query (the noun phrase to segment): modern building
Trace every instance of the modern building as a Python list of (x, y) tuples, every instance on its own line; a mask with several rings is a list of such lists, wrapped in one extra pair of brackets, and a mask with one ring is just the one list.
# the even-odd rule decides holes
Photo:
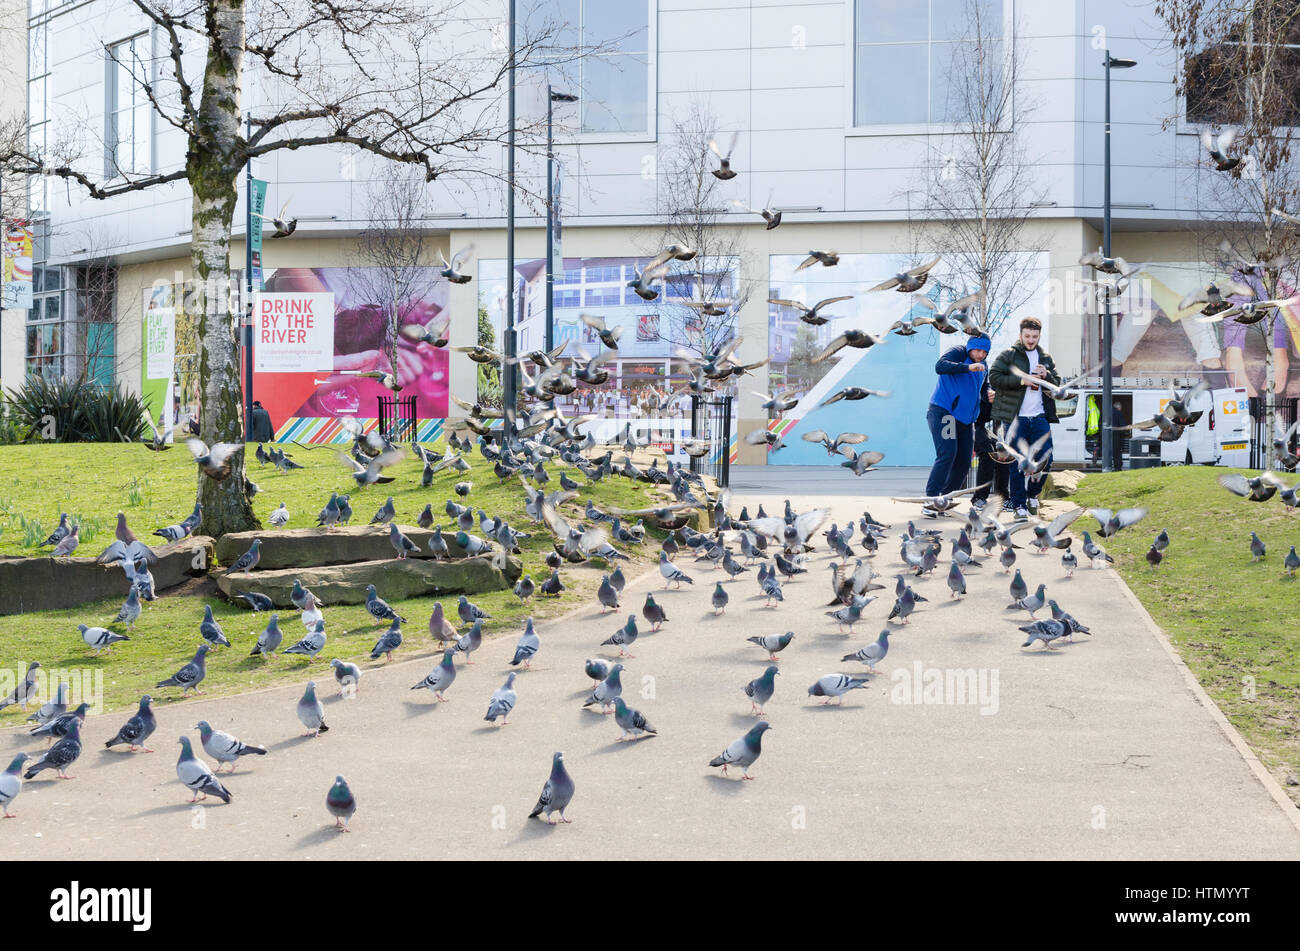
[[(951, 65), (979, 45), (1013, 95), (1002, 133), (1016, 140), (1029, 220), (1018, 235), (1025, 294), (1000, 319), (1031, 313), (1046, 319), (1045, 344), (1064, 371), (1078, 371), (1098, 346), (1095, 302), (1077, 260), (1100, 245), (1103, 190), (1104, 48), (1139, 63), (1112, 76), (1114, 250), (1131, 261), (1160, 264), (1120, 302), (1118, 373), (1133, 386), (1222, 369), (1232, 342), (1188, 328), (1172, 301), (1203, 281), (1200, 221), (1215, 203), (1199, 142), (1200, 116), (1175, 94), (1176, 62), (1149, 0), (615, 0), (537, 0), (519, 5), (563, 23), (569, 43), (600, 44), (600, 53), (548, 70), (520, 71), (520, 110), (536, 118), (547, 81), (580, 97), (555, 106), (556, 151), (562, 170), (563, 246), (554, 281), (556, 340), (596, 353), (596, 340), (577, 315), (596, 312), (623, 329), (614, 381), (672, 384), (678, 372), (666, 309), (703, 292), (689, 265), (677, 265), (653, 306), (626, 285), (658, 248), (675, 213), (671, 155), (704, 129), (739, 174), (726, 182), (709, 177), (708, 207), (696, 210), (726, 232), (725, 291), (704, 295), (726, 309), (743, 363), (771, 360), (734, 385), (740, 434), (770, 424), (757, 393), (797, 378), (814, 401), (832, 384), (863, 379), (896, 393), (891, 403), (848, 407), (839, 423), (865, 429), (890, 462), (914, 462), (905, 445), (921, 424), (942, 337), (931, 331), (814, 363), (809, 356), (849, 325), (881, 333), (915, 306), (908, 296), (864, 289), (929, 257), (947, 220), (934, 199), (961, 144), (960, 77)], [(142, 322), (151, 287), (188, 278), (191, 202), (184, 185), (168, 185), (98, 202), (59, 180), (33, 182), (30, 209), (42, 222), (37, 303), (28, 314), (24, 364), (16, 366), (7, 329), (0, 369), (7, 387), (21, 371), (73, 373), (92, 362), (92, 375), (139, 388), (144, 372)], [(35, 146), (80, 134), (104, 175), (170, 170), (184, 161), (184, 139), (154, 112), (139, 82), (164, 68), (164, 36), (129, 0), (32, 0), (28, 68), (31, 137)], [(253, 173), (268, 182), (267, 209), (287, 207), (300, 223), (290, 239), (264, 243), (265, 270), (356, 267), (359, 235), (372, 222), (367, 199), (381, 175), (372, 157), (318, 146), (258, 160)], [(454, 346), (477, 342), (480, 308), (504, 318), (505, 190), (439, 178), (428, 189), (429, 264), (471, 244), (470, 283), (443, 288)], [(522, 351), (543, 346), (545, 306), (545, 219), (536, 200), (519, 201), (515, 319)], [(840, 294), (853, 299), (828, 308), (833, 322), (813, 329), (768, 297), (813, 301)], [(529, 140), (520, 151), (519, 181), (544, 194), (544, 143)], [(969, 288), (946, 260), (924, 290), (942, 305)], [(472, 400), (478, 368), (457, 353), (447, 369), (450, 392)], [(471, 0), (465, 21), (500, 23), (505, 1)], [(260, 109), (273, 92), (262, 76), (250, 75), (244, 103)], [(811, 249), (839, 251), (840, 266), (795, 269)], [(243, 177), (231, 265), (243, 268)], [(790, 462), (828, 462), (815, 447), (790, 449)], [(739, 205), (782, 212), (775, 229)], [(501, 174), (505, 152), (483, 153), (484, 170)], [(765, 449), (740, 444), (741, 461), (761, 461)], [(188, 355), (177, 329), (176, 386)], [(969, 25), (974, 14), (984, 25), (978, 43)], [(1254, 359), (1243, 340), (1237, 363)]]

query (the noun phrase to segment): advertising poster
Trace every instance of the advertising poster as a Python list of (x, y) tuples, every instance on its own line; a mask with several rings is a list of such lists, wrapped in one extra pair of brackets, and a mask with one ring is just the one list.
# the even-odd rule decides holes
[[(397, 330), (407, 324), (425, 325), (447, 311), (449, 283), (433, 268), (418, 268), (417, 280), (402, 282), (409, 289), (396, 300), (384, 268), (279, 268), (265, 271), (265, 293), (258, 295), (254, 326), (254, 397), (269, 413), (279, 441), (342, 442), (351, 440), (337, 422), (340, 417), (355, 417), (369, 430), (376, 425), (379, 397), (416, 397), (417, 430), (422, 440), (433, 439), (448, 411), (448, 350), (409, 340)], [(401, 390), (395, 394), (374, 376), (394, 373), (394, 357)]]
[(4, 221), (3, 272), (3, 308), (31, 309), (33, 303), (33, 233), (29, 222), (21, 220)]
[(142, 396), (155, 423), (163, 430), (175, 423), (174, 390), (176, 343), (176, 315), (172, 285), (160, 285), (145, 290), (142, 336), (145, 353), (142, 378)]
[[(696, 353), (722, 344), (736, 336), (737, 293), (734, 261), (675, 262), (667, 280), (656, 285), (658, 298), (646, 302), (627, 286), (649, 257), (570, 258), (555, 258), (554, 293), (554, 341), (567, 346), (561, 357), (592, 358), (605, 349), (596, 330), (581, 322), (581, 313), (601, 317), (609, 331), (619, 330), (617, 355), (603, 366), (611, 372), (610, 381), (596, 388), (580, 385), (574, 393), (556, 400), (568, 415), (594, 414), (599, 418), (587, 426), (598, 441), (620, 435), (627, 425), (678, 462), (687, 458), (680, 448), (682, 437), (690, 435), (691, 397), (678, 391), (687, 382), (687, 365), (678, 352)], [(517, 350), (522, 354), (545, 348), (545, 259), (516, 261), (514, 297)], [(505, 324), (505, 261), (482, 258), (479, 263), (480, 342), (494, 349), (501, 348)], [(500, 381), (496, 368), (480, 368), (478, 400), (500, 406)], [(705, 316), (686, 301), (713, 301), (723, 313)], [(736, 386), (730, 381), (719, 385), (714, 397), (736, 393)]]

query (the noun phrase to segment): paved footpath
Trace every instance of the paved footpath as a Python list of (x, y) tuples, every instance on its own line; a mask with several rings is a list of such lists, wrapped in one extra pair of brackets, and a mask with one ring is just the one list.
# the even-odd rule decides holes
[[(970, 596), (950, 603), (943, 567), (916, 585), (928, 598), (906, 626), (892, 625), (891, 652), (870, 687), (849, 693), (842, 708), (820, 706), (805, 691), (823, 673), (864, 669), (839, 658), (876, 638), (890, 610), (899, 546), (883, 545), (874, 563), (890, 583), (851, 635), (840, 635), (824, 613), (830, 592), (826, 543), (819, 536), (809, 572), (785, 586), (785, 603), (765, 610), (752, 570), (727, 585), (732, 600), (724, 616), (713, 617), (708, 599), (720, 571), (679, 562), (696, 584), (664, 593), (658, 571), (630, 582), (623, 607), (637, 612), (650, 589), (671, 619), (658, 634), (642, 634), (624, 673), (625, 694), (661, 735), (621, 744), (613, 719), (580, 707), (591, 686), (581, 664), (625, 618), (587, 606), (540, 629), (542, 647), (534, 667), (517, 678), (518, 705), (505, 728), (482, 721), (489, 695), (504, 681), (516, 636), (499, 636), (463, 665), (445, 703), (409, 689), (433, 667), (435, 655), (421, 625), (411, 624), (403, 662), (367, 669), (358, 700), (338, 700), (326, 654), (311, 669), (326, 698), (328, 735), (304, 739), (294, 708), (303, 686), (161, 706), (154, 755), (103, 750), (125, 714), (92, 718), (83, 731), (87, 747), (70, 781), (30, 780), (15, 805), (19, 818), (0, 822), (0, 850), (33, 858), (889, 858), (1290, 859), (1300, 857), (1300, 830), (1230, 742), (1110, 571), (1081, 570), (1067, 580), (1056, 556), (1020, 552), (1018, 566), (1096, 633), (1054, 651), (1022, 649), (1007, 594), (1009, 580), (994, 563), (969, 573)], [(234, 803), (195, 808), (175, 776), (176, 739), (200, 719), (272, 750), (226, 779)], [(745, 637), (790, 630), (797, 636), (782, 658), (763, 751), (748, 783), (705, 764), (755, 722), (741, 687), (764, 670), (768, 657)], [(526, 820), (558, 749), (563, 751), (577, 788), (568, 826)], [(926, 676), (971, 669), (987, 690), (963, 703), (924, 703)], [(360, 806), (350, 835), (336, 834), (322, 800), (337, 773), (347, 776)], [(864, 509), (898, 526), (920, 507), (840, 496), (826, 499), (841, 524)], [(0, 737), (0, 754), (41, 745), (12, 729)], [(760, 496), (737, 497), (753, 509)], [(939, 522), (955, 535), (956, 519)]]

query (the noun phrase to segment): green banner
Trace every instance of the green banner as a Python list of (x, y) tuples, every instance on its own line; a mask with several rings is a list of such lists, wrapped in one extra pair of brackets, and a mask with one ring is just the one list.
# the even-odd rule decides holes
[(267, 184), (264, 180), (252, 179), (249, 194), (248, 236), (250, 251), (250, 258), (249, 262), (252, 286), (255, 291), (263, 290), (262, 264), (263, 230), (263, 219)]

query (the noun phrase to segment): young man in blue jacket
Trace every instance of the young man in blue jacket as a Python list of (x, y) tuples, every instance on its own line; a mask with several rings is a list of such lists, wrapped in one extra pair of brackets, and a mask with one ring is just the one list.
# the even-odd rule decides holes
[[(927, 413), (927, 421), (935, 447), (936, 459), (928, 479), (925, 494), (931, 498), (960, 489), (970, 471), (973, 441), (973, 424), (979, 414), (987, 372), (985, 361), (992, 345), (988, 337), (971, 335), (964, 344), (945, 351), (935, 365), (938, 380)], [(927, 505), (922, 512), (928, 517), (937, 517), (938, 513)]]

